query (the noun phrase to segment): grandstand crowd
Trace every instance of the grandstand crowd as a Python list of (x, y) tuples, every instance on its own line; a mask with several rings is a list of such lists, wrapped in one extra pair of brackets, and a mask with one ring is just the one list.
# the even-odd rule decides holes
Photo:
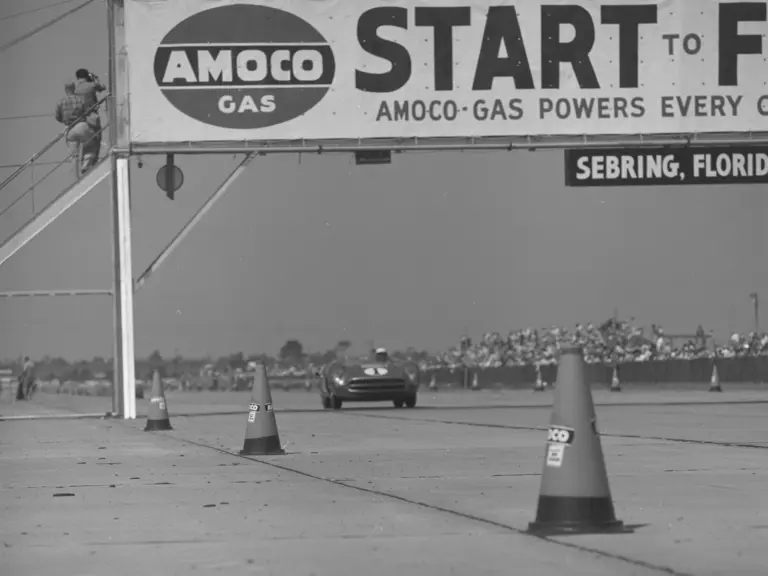
[(635, 325), (630, 321), (612, 319), (602, 324), (579, 324), (571, 329), (555, 326), (539, 330), (529, 329), (513, 331), (506, 336), (496, 333), (485, 333), (477, 343), (466, 337), (462, 338), (458, 345), (426, 362), (430, 367), (449, 366), (498, 367), (557, 363), (557, 348), (563, 344), (578, 344), (583, 347), (586, 361), (590, 363), (629, 362), (640, 362), (675, 359), (691, 359), (716, 356), (723, 358), (763, 355), (768, 354), (768, 333), (732, 334), (728, 341), (713, 346), (711, 338), (700, 326), (691, 337), (667, 336), (661, 327), (653, 325), (648, 335), (644, 328)]
[[(727, 341), (714, 344), (711, 336), (700, 327), (691, 336), (667, 335), (661, 326), (652, 325), (649, 331), (629, 321), (612, 319), (602, 324), (579, 324), (570, 329), (556, 326), (537, 330), (529, 328), (510, 332), (505, 336), (496, 332), (486, 332), (477, 342), (466, 336), (455, 346), (444, 352), (429, 355), (397, 351), (391, 354), (395, 358), (417, 361), (423, 370), (464, 367), (475, 368), (495, 368), (509, 366), (556, 364), (558, 348), (565, 343), (582, 345), (587, 363), (621, 363), (659, 361), (675, 359), (690, 360), (701, 358), (729, 358), (755, 356), (768, 356), (768, 333), (733, 333)], [(318, 368), (312, 363), (308, 366), (296, 366), (277, 362), (271, 366), (270, 374), (302, 376), (307, 368)]]

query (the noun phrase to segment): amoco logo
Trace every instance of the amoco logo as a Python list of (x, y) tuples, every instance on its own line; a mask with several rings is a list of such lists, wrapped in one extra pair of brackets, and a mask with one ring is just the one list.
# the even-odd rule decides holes
[(156, 82), (169, 102), (181, 112), (206, 124), (233, 129), (256, 129), (280, 124), (302, 115), (318, 104), (328, 91), (335, 75), (335, 62), (331, 48), (321, 34), (305, 21), (290, 13), (267, 6), (236, 4), (210, 9), (196, 14), (181, 22), (166, 35), (155, 54), (154, 71)]

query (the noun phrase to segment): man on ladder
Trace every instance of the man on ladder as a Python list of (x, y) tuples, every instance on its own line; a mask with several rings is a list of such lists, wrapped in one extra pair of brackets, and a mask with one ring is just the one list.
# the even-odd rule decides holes
[(66, 141), (75, 144), (76, 175), (78, 179), (94, 165), (98, 159), (101, 140), (97, 131), (100, 127), (100, 120), (96, 111), (86, 115), (87, 109), (84, 98), (75, 93), (75, 83), (69, 81), (65, 86), (65, 95), (57, 104), (55, 110), (55, 119), (67, 127)]
[(87, 144), (83, 148), (83, 154), (81, 175), (98, 163), (102, 138), (102, 126), (98, 106), (99, 96), (106, 90), (106, 86), (101, 83), (98, 76), (84, 68), (79, 68), (75, 74), (76, 80), (74, 93), (83, 100), (86, 111), (85, 121), (93, 133)]

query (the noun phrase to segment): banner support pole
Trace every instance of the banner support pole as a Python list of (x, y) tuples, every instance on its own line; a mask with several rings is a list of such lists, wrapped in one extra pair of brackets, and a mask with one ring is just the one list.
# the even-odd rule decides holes
[(113, 380), (113, 412), (125, 419), (136, 419), (134, 338), (133, 321), (133, 296), (130, 181), (130, 154), (117, 154), (117, 149), (130, 149), (127, 97), (128, 89), (124, 21), (124, 0), (108, 0), (109, 52), (110, 67), (109, 78), (111, 96), (109, 109), (111, 152), (113, 274), (113, 327), (114, 331)]

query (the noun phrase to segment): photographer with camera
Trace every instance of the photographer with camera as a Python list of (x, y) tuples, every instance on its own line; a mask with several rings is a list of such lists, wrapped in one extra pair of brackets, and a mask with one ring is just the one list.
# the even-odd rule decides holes
[(100, 83), (98, 76), (97, 76), (86, 69), (82, 68), (77, 70), (75, 74), (76, 82), (75, 94), (79, 96), (83, 99), (86, 108), (91, 108), (95, 106), (99, 98), (98, 94), (106, 90), (106, 87)]

